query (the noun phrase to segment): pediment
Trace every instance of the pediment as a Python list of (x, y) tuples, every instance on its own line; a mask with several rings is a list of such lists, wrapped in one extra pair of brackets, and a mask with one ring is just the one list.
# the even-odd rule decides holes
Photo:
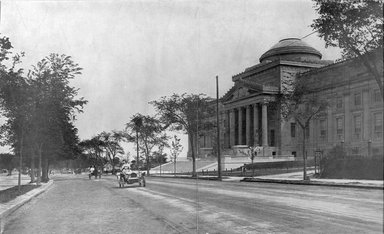
[(249, 96), (254, 96), (258, 94), (274, 94), (278, 93), (279, 88), (272, 86), (270, 86), (262, 85), (252, 81), (239, 79), (235, 84), (222, 98), (223, 103), (224, 102), (228, 102), (243, 99)]
[(226, 95), (223, 97), (223, 101), (225, 102), (237, 100), (246, 98), (247, 97), (258, 93), (262, 93), (260, 91), (247, 87), (245, 87), (241, 85), (235, 85), (232, 89), (228, 91)]

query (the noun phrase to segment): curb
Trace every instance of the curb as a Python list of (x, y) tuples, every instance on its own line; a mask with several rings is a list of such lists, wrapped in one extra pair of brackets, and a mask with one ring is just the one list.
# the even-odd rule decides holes
[[(0, 211), (0, 234), (3, 233), (3, 229), (7, 220), (5, 219), (19, 208), (25, 204), (46, 191), (53, 185), (53, 180), (49, 180), (49, 182), (44, 185), (42, 185), (42, 187), (32, 190), (25, 194), (21, 195), (21, 196), (14, 199), (5, 204), (6, 208), (4, 211)], [(11, 205), (8, 204), (12, 203), (11, 204)]]
[[(198, 177), (186, 176), (154, 176), (150, 175), (150, 177), (155, 178), (167, 178), (184, 179), (190, 179), (197, 180), (195, 179), (202, 180), (216, 180), (216, 181), (218, 180), (217, 177), (204, 177), (196, 176)], [(224, 179), (227, 177), (222, 177), (222, 179)]]
[(290, 184), (299, 185), (304, 185), (319, 186), (340, 187), (355, 188), (370, 189), (383, 190), (384, 188), (383, 186), (374, 186), (366, 185), (346, 184), (326, 183), (315, 181), (292, 180), (278, 180), (270, 179), (250, 178), (245, 178), (240, 182), (251, 182), (272, 183)]

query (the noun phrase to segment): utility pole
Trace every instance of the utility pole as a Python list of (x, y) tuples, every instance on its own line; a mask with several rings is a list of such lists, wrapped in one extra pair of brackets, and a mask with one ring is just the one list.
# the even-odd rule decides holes
[(218, 76), (216, 76), (216, 98), (217, 122), (217, 149), (218, 167), (218, 180), (222, 181), (221, 170), (221, 160), (220, 143), (220, 130), (219, 113), (219, 97), (218, 80)]

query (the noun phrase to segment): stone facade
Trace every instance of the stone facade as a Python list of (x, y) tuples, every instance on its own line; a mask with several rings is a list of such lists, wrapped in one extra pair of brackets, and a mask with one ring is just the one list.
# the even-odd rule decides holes
[[(285, 80), (294, 79), (299, 75), (310, 80), (313, 85), (313, 94), (327, 99), (330, 105), (325, 115), (311, 121), (306, 143), (307, 155), (311, 158), (316, 150), (325, 153), (333, 147), (340, 144), (352, 155), (383, 155), (383, 103), (376, 82), (369, 74), (364, 67), (354, 60), (337, 63), (321, 60), (321, 53), (303, 42), (299, 39), (291, 38), (282, 40), (261, 56), (260, 63), (247, 69), (243, 72), (232, 77), (234, 85), (221, 99), (220, 113), (221, 141), (223, 155), (237, 157), (233, 149), (238, 147), (263, 146), (263, 156), (294, 156), (298, 159), (302, 159), (301, 150), (301, 128), (293, 121), (282, 121), (278, 109), (273, 107), (269, 104), (275, 100)], [(209, 132), (200, 135), (198, 157), (205, 157), (210, 156), (215, 140)], [(380, 66), (382, 71), (382, 57), (372, 57)]]

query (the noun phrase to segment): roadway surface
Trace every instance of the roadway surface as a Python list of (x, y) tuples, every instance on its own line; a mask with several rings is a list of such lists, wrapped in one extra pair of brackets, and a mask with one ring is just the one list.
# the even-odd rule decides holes
[(119, 188), (115, 177), (109, 176), (90, 180), (84, 175), (58, 175), (54, 177), (55, 183), (48, 191), (21, 208), (9, 217), (3, 233), (146, 233), (242, 233), (383, 233), (383, 191), (379, 190), (277, 184), (205, 181), (200, 180), (182, 179), (147, 178), (147, 187), (139, 187), (135, 185), (123, 188)]

